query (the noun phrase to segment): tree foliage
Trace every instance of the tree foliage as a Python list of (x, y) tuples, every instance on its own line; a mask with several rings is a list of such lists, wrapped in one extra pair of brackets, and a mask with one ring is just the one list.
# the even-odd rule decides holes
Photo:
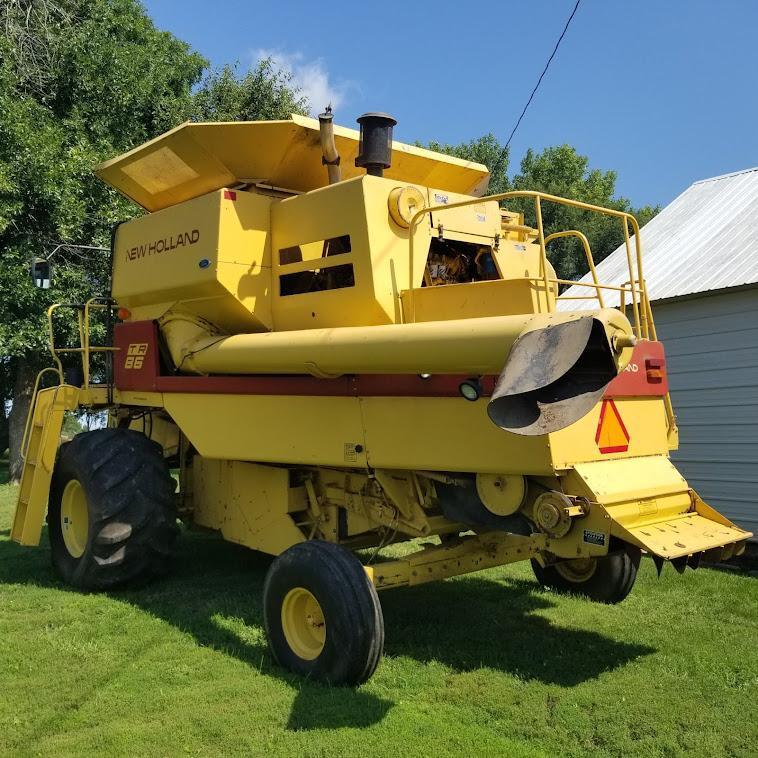
[(454, 145), (433, 141), (424, 146), (434, 151), (440, 152), (470, 161), (477, 162), (486, 165), (491, 172), (488, 191), (489, 194), (495, 194), (507, 191), (511, 187), (508, 176), (509, 156), (509, 151), (504, 149), (496, 137), (491, 132), (481, 137), (465, 143)]
[(268, 120), (287, 118), (292, 113), (307, 114), (307, 101), (296, 92), (291, 84), (292, 75), (284, 70), (276, 68), (270, 59), (264, 59), (248, 72), (240, 76), (236, 66), (227, 65), (219, 70), (208, 73), (193, 98), (192, 118), (199, 121)]
[[(588, 158), (567, 145), (546, 148), (540, 152), (529, 149), (521, 161), (519, 172), (508, 178), (508, 155), (496, 138), (491, 133), (479, 139), (457, 145), (430, 143), (429, 148), (469, 160), (474, 160), (494, 169), (488, 192), (493, 194), (513, 190), (535, 190), (610, 208), (634, 213), (642, 226), (660, 210), (649, 206), (634, 210), (627, 199), (616, 195), (616, 172), (590, 168)], [(587, 235), (596, 262), (601, 261), (622, 243), (625, 238), (620, 220), (551, 203), (543, 203), (542, 210), (545, 235), (561, 230), (578, 229)], [(560, 279), (576, 279), (588, 270), (583, 248), (578, 240), (570, 238), (551, 243), (548, 253)], [(526, 224), (536, 226), (534, 203), (528, 199), (516, 199), (505, 202), (509, 209), (524, 212)]]
[(108, 254), (82, 254), (71, 247), (56, 255), (54, 285), (50, 290), (35, 289), (29, 274), (30, 263), (35, 256), (47, 257), (59, 243), (108, 246), (112, 225), (136, 214), (137, 208), (93, 176), (94, 165), (136, 146), (188, 119), (282, 118), (305, 107), (285, 75), (277, 72), (267, 60), (242, 77), (229, 67), (215, 73), (207, 71), (207, 62), (184, 42), (156, 28), (138, 0), (4, 0), (0, 5), (0, 294), (0, 387), (15, 384), (16, 401), (26, 392), (35, 364), (46, 359), (45, 309), (53, 302), (81, 302), (92, 295), (108, 292)]

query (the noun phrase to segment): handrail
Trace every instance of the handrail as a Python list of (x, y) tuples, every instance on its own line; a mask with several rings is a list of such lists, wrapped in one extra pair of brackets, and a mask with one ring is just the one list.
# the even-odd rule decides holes
[[(548, 281), (553, 284), (563, 284), (572, 286), (592, 288), (596, 290), (605, 289), (625, 293), (631, 291), (631, 287), (626, 285), (621, 286), (608, 284), (584, 282), (578, 283), (573, 280), (569, 280), (560, 278), (552, 278)], [(575, 299), (584, 300), (588, 299), (589, 295), (575, 296), (558, 295), (556, 299)], [(523, 277), (532, 281), (542, 281), (542, 276), (538, 277)], [(639, 295), (643, 292), (640, 288), (635, 288), (635, 292)]]
[[(541, 205), (542, 201), (551, 202), (620, 219), (624, 228), (624, 236), (631, 283), (630, 291), (632, 296), (634, 328), (635, 334), (638, 338), (649, 338), (652, 328), (651, 312), (644, 282), (642, 264), (642, 250), (638, 223), (635, 217), (629, 213), (536, 191), (518, 191), (505, 192), (444, 205), (429, 206), (416, 212), (411, 219), (409, 227), (409, 316), (411, 321), (415, 321), (414, 274), (414, 242), (415, 232), (421, 219), (426, 215), (452, 209), (475, 205), (488, 201), (496, 201), (519, 198), (530, 198), (534, 200), (541, 259), (540, 279), (544, 284), (547, 298), (550, 284), (557, 284), (567, 280), (554, 279), (549, 276)], [(629, 225), (631, 225), (635, 240), (635, 256), (632, 255)], [(548, 298), (548, 309), (552, 310), (552, 304)], [(640, 293), (639, 304), (637, 297)]]
[(587, 261), (596, 289), (596, 295), (601, 308), (605, 307), (601, 292), (600, 291), (598, 279), (593, 257), (589, 241), (585, 234), (577, 230), (568, 230), (551, 233), (545, 240), (546, 246), (555, 239), (570, 237), (577, 237), (582, 243)]
[[(65, 382), (63, 366), (59, 355), (66, 353), (77, 353), (81, 355), (84, 388), (90, 385), (90, 357), (92, 353), (103, 353), (116, 352), (118, 348), (110, 346), (92, 346), (90, 339), (90, 323), (92, 310), (105, 310), (113, 307), (115, 303), (112, 298), (102, 297), (94, 297), (87, 300), (83, 305), (76, 303), (53, 304), (47, 310), (48, 332), (48, 346), (59, 374), (61, 384)], [(70, 348), (59, 348), (55, 346), (53, 316), (56, 311), (63, 308), (72, 308), (76, 310), (80, 347)]]
[(84, 306), (84, 340), (83, 344), (86, 361), (84, 367), (84, 380), (83, 384), (85, 388), (89, 386), (90, 373), (89, 368), (90, 352), (102, 352), (106, 353), (115, 351), (119, 349), (111, 346), (98, 346), (92, 347), (90, 341), (90, 317), (92, 309), (99, 310), (104, 310), (111, 309), (116, 302), (111, 298), (102, 297), (94, 297), (87, 300)]
[(57, 374), (59, 385), (63, 384), (63, 372), (57, 367), (47, 367), (39, 371), (36, 377), (32, 394), (30, 406), (28, 411), (20, 450), (21, 452), (21, 457), (25, 462), (28, 451), (28, 447), (30, 443), (30, 431), (33, 420), (39, 386), (43, 375), (50, 371)]

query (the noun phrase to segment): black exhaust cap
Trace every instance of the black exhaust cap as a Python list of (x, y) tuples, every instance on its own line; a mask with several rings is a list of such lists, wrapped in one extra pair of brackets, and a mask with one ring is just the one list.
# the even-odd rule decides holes
[(397, 124), (396, 120), (386, 113), (365, 113), (356, 120), (360, 126), (360, 138), (358, 152), (355, 162), (356, 167), (365, 168), (369, 175), (378, 176), (383, 176), (383, 170), (391, 167), (392, 137), (393, 127)]

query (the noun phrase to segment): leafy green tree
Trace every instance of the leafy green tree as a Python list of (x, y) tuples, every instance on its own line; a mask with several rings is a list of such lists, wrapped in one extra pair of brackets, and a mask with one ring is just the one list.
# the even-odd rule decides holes
[(509, 153), (491, 132), (483, 136), (466, 143), (454, 145), (433, 141), (424, 146), (431, 150), (443, 153), (467, 160), (484, 164), (491, 171), (488, 193), (495, 194), (507, 191), (511, 187), (507, 174), (509, 162)]
[(236, 66), (227, 65), (219, 70), (208, 72), (193, 98), (192, 118), (199, 121), (270, 120), (288, 118), (291, 113), (307, 114), (308, 104), (305, 98), (298, 96), (291, 83), (292, 75), (275, 67), (270, 59), (264, 59), (246, 74), (239, 75)]
[[(616, 172), (590, 168), (589, 159), (568, 145), (547, 148), (540, 152), (528, 150), (521, 162), (519, 172), (510, 180), (507, 174), (508, 154), (492, 133), (476, 140), (458, 145), (450, 145), (433, 142), (428, 145), (430, 149), (485, 164), (493, 172), (488, 192), (492, 194), (513, 190), (535, 190), (610, 208), (635, 213), (641, 226), (651, 219), (660, 209), (647, 206), (635, 211), (627, 199), (616, 195)], [(619, 220), (551, 203), (543, 203), (542, 208), (545, 235), (561, 230), (578, 229), (587, 235), (596, 263), (602, 260), (623, 242), (623, 228)], [(577, 238), (559, 239), (551, 243), (548, 253), (560, 279), (576, 279), (588, 271), (584, 250)], [(516, 199), (504, 202), (509, 209), (524, 212), (526, 224), (536, 226), (534, 203), (528, 199)]]
[[(528, 150), (521, 163), (520, 172), (513, 178), (512, 187), (516, 190), (536, 190), (617, 210), (635, 213), (641, 223), (646, 223), (659, 210), (647, 207), (636, 213), (628, 199), (616, 195), (616, 172), (590, 168), (588, 158), (578, 153), (572, 146), (565, 145), (549, 147), (538, 153)], [(561, 230), (577, 229), (585, 233), (589, 240), (595, 262), (600, 262), (624, 241), (623, 224), (617, 219), (591, 212), (550, 203), (542, 203), (543, 222), (546, 234)], [(560, 278), (575, 279), (587, 272), (588, 268), (584, 251), (578, 239), (568, 238), (551, 243), (549, 256)], [(536, 220), (533, 201), (522, 200), (510, 205), (524, 211), (526, 223), (535, 226)]]
[(283, 118), (306, 105), (288, 86), (287, 76), (275, 72), (268, 61), (240, 78), (230, 67), (203, 77), (207, 62), (184, 42), (156, 28), (138, 0), (3, 0), (0, 4), (0, 298), (0, 386), (14, 401), (8, 422), (12, 480), (20, 476), (19, 445), (37, 369), (48, 362), (44, 311), (52, 302), (83, 302), (87, 297), (108, 292), (108, 255), (102, 254), (83, 255), (71, 247), (55, 256), (54, 286), (48, 290), (35, 289), (28, 273), (34, 256), (46, 256), (61, 242), (108, 246), (112, 224), (135, 215), (138, 209), (94, 177), (91, 169), (101, 161), (125, 151), (189, 119)]

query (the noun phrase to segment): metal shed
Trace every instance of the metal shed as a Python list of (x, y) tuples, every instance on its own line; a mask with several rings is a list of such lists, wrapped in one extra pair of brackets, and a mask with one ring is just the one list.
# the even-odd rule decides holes
[[(659, 338), (664, 342), (673, 404), (680, 429), (680, 447), (671, 457), (704, 499), (741, 526), (758, 534), (758, 167), (695, 182), (645, 226), (642, 235), (644, 272)], [(629, 278), (625, 252), (621, 247), (597, 266), (601, 282), (621, 284)], [(595, 308), (597, 300), (565, 300), (561, 307)], [(590, 290), (574, 285), (565, 294), (582, 296)], [(618, 305), (618, 299), (605, 295), (610, 305)]]

